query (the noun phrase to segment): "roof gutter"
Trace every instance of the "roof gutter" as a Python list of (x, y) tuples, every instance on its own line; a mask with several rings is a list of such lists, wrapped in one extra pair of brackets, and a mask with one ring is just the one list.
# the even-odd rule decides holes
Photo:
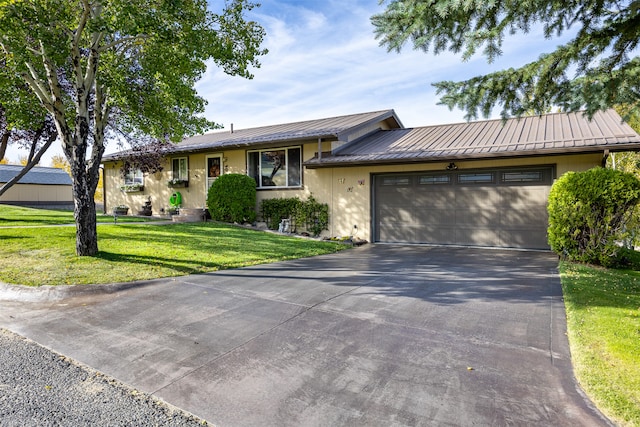
[[(340, 156), (334, 156), (322, 159), (312, 159), (302, 164), (307, 168), (312, 169), (363, 166), (375, 166), (429, 163), (439, 163), (464, 160), (467, 161), (515, 158), (556, 156), (566, 155), (597, 154), (603, 152), (603, 147), (592, 147), (592, 150), (578, 149), (579, 150), (561, 149), (553, 150), (522, 152), (516, 154), (512, 152), (494, 153), (488, 153), (485, 155), (455, 155), (439, 157), (417, 158), (383, 159), (372, 159), (336, 161), (331, 159), (340, 158)], [(608, 153), (626, 151), (640, 151), (640, 147), (636, 144), (630, 145), (619, 145), (604, 150)]]

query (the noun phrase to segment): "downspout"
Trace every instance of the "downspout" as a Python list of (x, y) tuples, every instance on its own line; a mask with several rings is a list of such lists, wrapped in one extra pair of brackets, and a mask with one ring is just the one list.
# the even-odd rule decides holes
[(321, 160), (322, 156), (322, 138), (318, 138), (318, 160)]

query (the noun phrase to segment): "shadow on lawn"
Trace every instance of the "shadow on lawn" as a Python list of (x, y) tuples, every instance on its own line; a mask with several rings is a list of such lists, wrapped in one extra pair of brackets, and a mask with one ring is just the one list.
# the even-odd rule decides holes
[(33, 225), (55, 225), (70, 224), (74, 222), (73, 216), (69, 218), (49, 217), (38, 217), (18, 218), (14, 217), (8, 218), (0, 217), (0, 226), (11, 225), (20, 225), (26, 223)]
[(234, 268), (237, 266), (230, 266), (214, 262), (199, 261), (178, 260), (173, 258), (145, 255), (121, 254), (103, 251), (99, 251), (97, 258), (112, 262), (123, 263), (143, 264), (150, 266), (155, 266), (160, 268), (173, 270), (181, 273), (188, 274), (201, 273), (207, 271)]

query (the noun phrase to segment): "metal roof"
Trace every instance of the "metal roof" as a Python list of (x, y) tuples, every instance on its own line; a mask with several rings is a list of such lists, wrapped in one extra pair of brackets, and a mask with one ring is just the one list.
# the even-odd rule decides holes
[[(297, 122), (230, 131), (223, 131), (213, 132), (188, 138), (169, 148), (168, 153), (177, 153), (219, 150), (227, 148), (243, 148), (267, 144), (282, 143), (320, 138), (335, 138), (341, 140), (359, 129), (378, 122), (388, 120), (392, 127), (404, 127), (395, 113), (393, 109)], [(126, 151), (104, 156), (105, 161), (115, 160), (124, 156), (129, 152)]]
[[(60, 185), (72, 185), (71, 177), (69, 175), (65, 170), (57, 168), (43, 167), (34, 167), (17, 182), (21, 184)], [(5, 183), (17, 175), (24, 168), (20, 165), (0, 165), (0, 183)]]
[(314, 158), (304, 163), (309, 167), (338, 166), (342, 165), (398, 163), (505, 157), (594, 152), (608, 149), (613, 151), (628, 150), (640, 150), (640, 137), (613, 109), (596, 113), (590, 121), (582, 112), (552, 114), (503, 120), (492, 120), (402, 129), (382, 130), (343, 146), (330, 155), (323, 154), (321, 159)]

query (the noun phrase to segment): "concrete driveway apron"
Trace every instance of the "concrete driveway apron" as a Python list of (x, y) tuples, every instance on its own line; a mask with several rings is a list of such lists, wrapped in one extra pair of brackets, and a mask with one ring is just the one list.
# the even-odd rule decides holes
[(209, 274), (158, 280), (132, 287), (74, 288), (54, 291), (45, 298), (42, 290), (20, 296), (35, 301), (0, 301), (0, 325), (7, 328), (221, 426), (387, 426), (424, 425), (459, 426), (485, 425), (592, 426), (609, 424), (579, 391), (572, 374), (556, 257), (552, 253), (435, 247), (371, 245), (337, 254)]

